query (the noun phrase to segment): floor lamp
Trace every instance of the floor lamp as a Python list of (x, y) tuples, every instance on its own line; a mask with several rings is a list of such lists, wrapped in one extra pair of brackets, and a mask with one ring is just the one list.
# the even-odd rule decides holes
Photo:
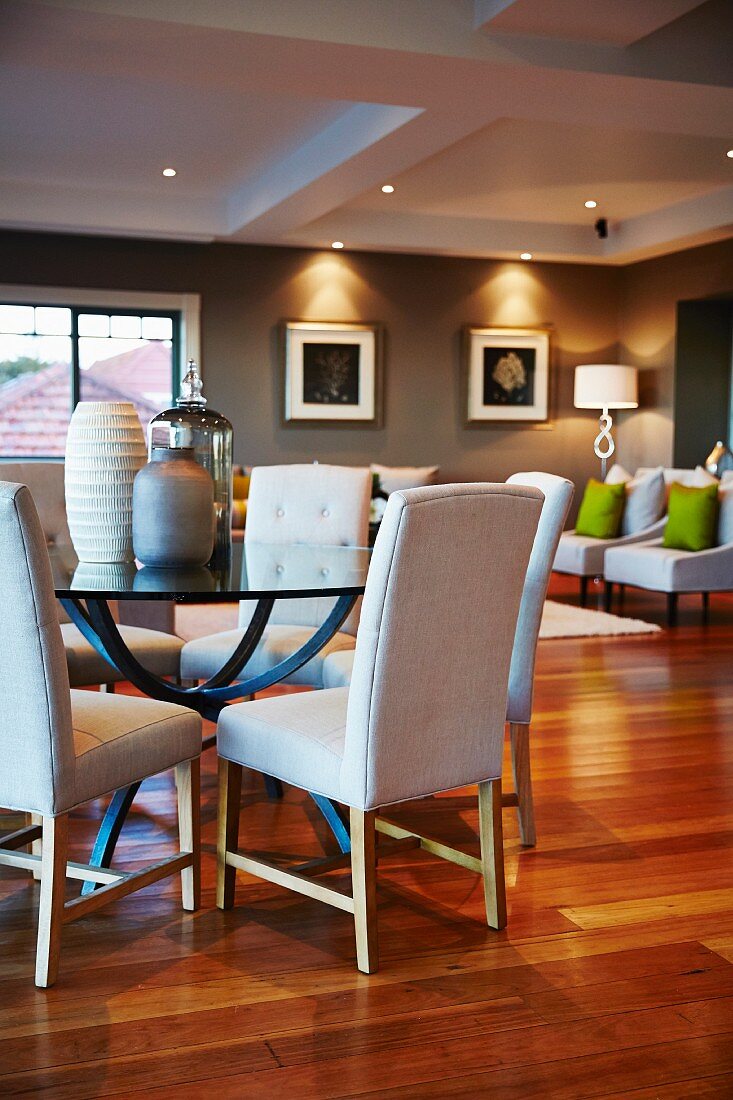
[(628, 366), (605, 364), (577, 366), (575, 370), (574, 397), (574, 407), (581, 409), (602, 409), (599, 421), (600, 430), (594, 441), (594, 452), (601, 461), (601, 480), (605, 480), (607, 460), (615, 452), (615, 445), (611, 432), (613, 422), (608, 410), (638, 408), (637, 368)]

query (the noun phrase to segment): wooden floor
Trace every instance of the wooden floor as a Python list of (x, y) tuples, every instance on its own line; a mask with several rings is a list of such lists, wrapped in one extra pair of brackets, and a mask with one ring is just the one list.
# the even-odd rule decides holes
[[(215, 825), (215, 761), (209, 752), (204, 765), (204, 909), (184, 916), (173, 884), (145, 891), (65, 929), (59, 985), (45, 993), (32, 986), (37, 888), (26, 874), (4, 868), (0, 882), (0, 1096), (40, 1093), (45, 1097), (152, 1096), (304, 1098), (354, 1096), (541, 1098), (622, 1097), (636, 1100), (733, 1097), (733, 597), (713, 599), (710, 626), (700, 626), (698, 600), (682, 601), (679, 629), (656, 636), (543, 642), (540, 648), (533, 750), (539, 843), (535, 850), (520, 850), (513, 811), (506, 812), (509, 927), (499, 935), (484, 927), (482, 890), (474, 874), (413, 851), (391, 856), (380, 865), (379, 909), (382, 969), (371, 978), (356, 973), (351, 923), (347, 915), (250, 879), (239, 879), (235, 911), (224, 914), (213, 908)], [(259, 782), (246, 791), (244, 818), (249, 845), (307, 858), (335, 847), (312, 804), (291, 792), (281, 804), (268, 801)], [(175, 834), (172, 777), (146, 783), (124, 835), (119, 862), (127, 866), (170, 847)], [(473, 794), (467, 790), (414, 806), (412, 819), (456, 845), (473, 845), (476, 823)], [(74, 859), (85, 856), (103, 805), (95, 803), (73, 821)], [(661, 620), (662, 601), (629, 593), (627, 614)]]

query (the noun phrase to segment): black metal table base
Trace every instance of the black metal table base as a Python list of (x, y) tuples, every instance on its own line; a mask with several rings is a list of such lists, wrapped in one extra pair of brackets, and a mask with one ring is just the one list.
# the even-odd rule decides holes
[[(61, 602), (72, 621), (95, 650), (127, 680), (149, 697), (190, 707), (208, 720), (216, 721), (223, 708), (231, 702), (256, 693), (281, 681), (311, 660), (334, 636), (348, 616), (356, 600), (357, 595), (341, 595), (325, 621), (302, 647), (270, 669), (254, 677), (242, 677), (242, 673), (260, 641), (275, 602), (273, 598), (260, 598), (250, 623), (235, 650), (219, 671), (199, 686), (185, 687), (153, 674), (143, 667), (127, 647), (105, 599), (86, 599), (62, 598)], [(116, 792), (106, 812), (95, 843), (90, 861), (91, 866), (109, 867), (124, 822), (140, 786), (139, 782)], [(346, 822), (335, 804), (319, 795), (311, 795), (332, 830), (342, 852), (350, 851), (350, 841)], [(269, 793), (276, 798), (283, 792), (278, 780), (265, 776)], [(83, 893), (95, 888), (96, 884), (85, 883)], [(204, 748), (214, 744), (214, 738), (204, 740)]]

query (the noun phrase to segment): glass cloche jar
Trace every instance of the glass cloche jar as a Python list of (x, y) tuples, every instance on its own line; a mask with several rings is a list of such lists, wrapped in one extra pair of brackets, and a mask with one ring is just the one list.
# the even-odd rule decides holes
[(229, 554), (231, 538), (230, 534), (232, 490), (233, 429), (228, 419), (214, 410), (206, 407), (208, 403), (202, 394), (202, 383), (195, 360), (189, 358), (187, 371), (181, 383), (180, 395), (175, 406), (160, 413), (151, 420), (148, 431), (149, 453), (158, 448), (193, 448), (195, 460), (209, 472), (214, 484), (214, 502), (216, 514), (216, 535), (212, 563)]

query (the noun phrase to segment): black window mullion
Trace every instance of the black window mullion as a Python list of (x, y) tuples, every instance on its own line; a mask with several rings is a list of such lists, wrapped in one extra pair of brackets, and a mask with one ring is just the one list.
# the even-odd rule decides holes
[(80, 310), (72, 306), (71, 313), (71, 370), (72, 374), (71, 381), (71, 391), (72, 413), (80, 399), (80, 367), (79, 344), (78, 321)]

